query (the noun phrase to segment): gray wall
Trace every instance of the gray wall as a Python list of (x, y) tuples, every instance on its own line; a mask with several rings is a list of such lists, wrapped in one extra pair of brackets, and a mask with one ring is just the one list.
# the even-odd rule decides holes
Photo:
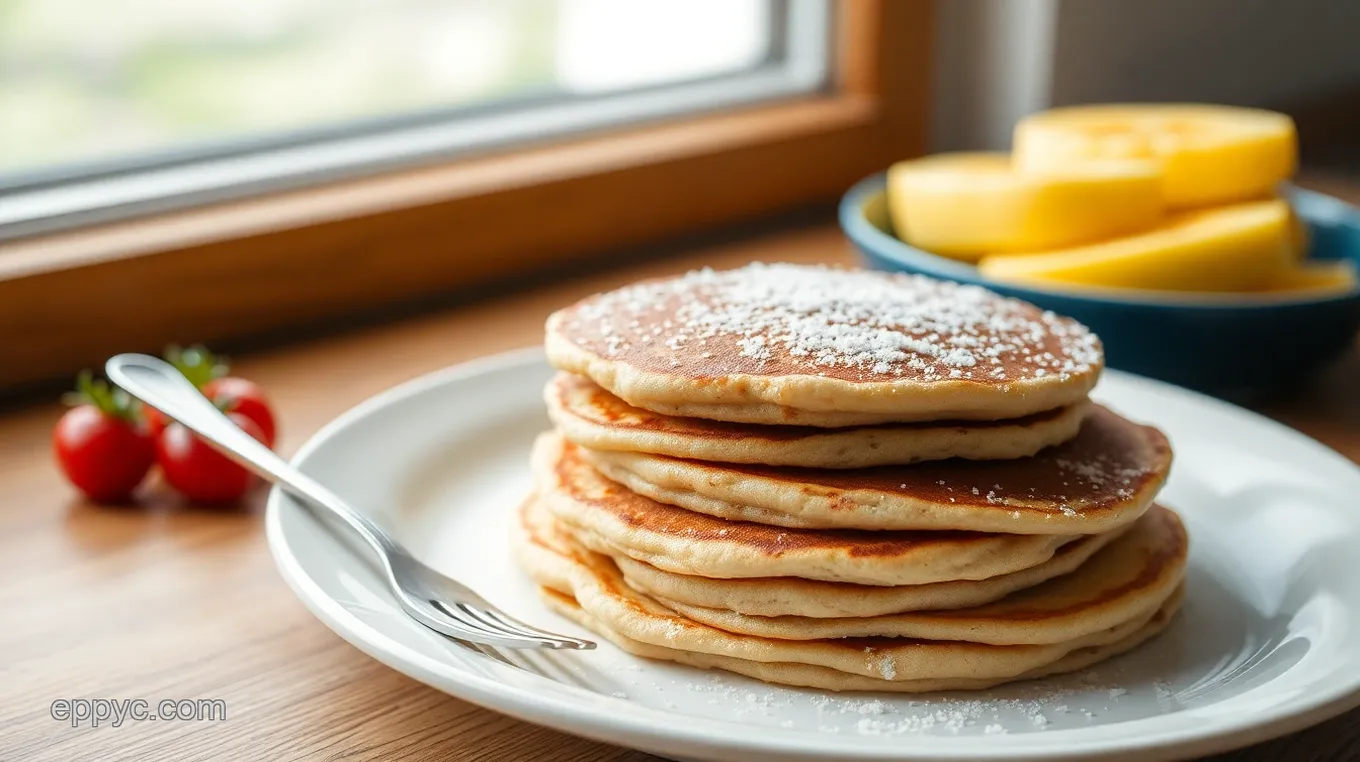
[(1007, 147), (1015, 119), (1048, 105), (1057, 0), (937, 0), (933, 78), (932, 143), (935, 150)]
[(1360, 83), (1360, 0), (1061, 0), (1057, 16), (1051, 97), (1055, 104), (1119, 100), (1207, 100), (1245, 105), (1288, 106)]
[(1046, 106), (1108, 101), (1205, 101), (1286, 107), (1360, 87), (1360, 0), (942, 0), (938, 17), (935, 86), (934, 146), (939, 150), (1008, 147), (1010, 128), (1018, 117)]

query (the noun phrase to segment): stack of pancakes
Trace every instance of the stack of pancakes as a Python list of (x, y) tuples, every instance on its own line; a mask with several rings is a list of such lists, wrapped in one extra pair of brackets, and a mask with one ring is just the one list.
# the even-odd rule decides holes
[(1099, 340), (1077, 322), (978, 289), (918, 277), (786, 265), (755, 265), (727, 272), (701, 271), (590, 297), (551, 316), (547, 329), (547, 353), (559, 371), (545, 396), (556, 429), (539, 437), (533, 452), (534, 492), (521, 509), (516, 555), (553, 607), (631, 653), (747, 675), (773, 682), (838, 690), (922, 691), (980, 687), (1078, 669), (1136, 646), (1163, 629), (1179, 604), (1188, 543), (1177, 514), (1152, 503), (1170, 468), (1171, 449), (1160, 431), (1134, 424), (1086, 399), (1104, 364)]

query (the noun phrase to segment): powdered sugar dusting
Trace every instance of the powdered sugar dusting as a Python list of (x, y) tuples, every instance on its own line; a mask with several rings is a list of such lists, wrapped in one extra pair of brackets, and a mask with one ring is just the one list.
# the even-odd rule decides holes
[(868, 378), (980, 381), (995, 384), (1088, 372), (1103, 361), (1098, 339), (1078, 323), (980, 289), (917, 276), (781, 264), (755, 264), (732, 271), (699, 270), (675, 279), (644, 282), (586, 300), (565, 315), (563, 327), (572, 340), (603, 356), (651, 361), (664, 368), (695, 366), (705, 372), (793, 372)]
[[(1134, 495), (1137, 483), (1148, 474), (1148, 469), (1117, 463), (1108, 453), (1095, 453), (1082, 460), (1074, 460), (1059, 458), (1054, 460), (1055, 465), (1078, 483), (1074, 486), (1087, 487), (1093, 490), (1108, 490), (1121, 499), (1128, 499)], [(1076, 516), (1076, 512), (1064, 504), (1063, 513)]]
[[(988, 691), (902, 696), (828, 693), (778, 687), (716, 670), (701, 675), (691, 671), (658, 673), (633, 669), (628, 664), (613, 671), (614, 678), (602, 692), (676, 711), (678, 698), (682, 713), (727, 719), (776, 732), (816, 733), (891, 737), (1028, 734), (1089, 727), (1115, 714), (1138, 716), (1139, 709), (1174, 704), (1173, 689), (1168, 683), (1114, 682), (1126, 672), (1116, 665), (1036, 682), (1020, 683)], [(871, 648), (864, 651), (865, 658), (876, 672), (884, 652)]]
[(741, 349), (741, 354), (746, 357), (750, 357), (754, 359), (763, 361), (770, 358), (771, 353), (767, 345), (765, 337), (761, 336), (748, 336), (741, 339), (737, 342)]
[(1048, 683), (1035, 683), (1012, 686), (1001, 692), (958, 698), (951, 695), (891, 700), (820, 697), (812, 699), (824, 726), (839, 716), (854, 720), (855, 731), (867, 735), (909, 735), (977, 733), (995, 735), (1017, 732), (1045, 731), (1054, 726), (1073, 727), (1088, 723), (1097, 713), (1087, 709), (1073, 713), (1066, 700), (1096, 701), (1093, 708), (1109, 711), (1112, 703), (1129, 694), (1128, 689), (1108, 682), (1094, 671)]

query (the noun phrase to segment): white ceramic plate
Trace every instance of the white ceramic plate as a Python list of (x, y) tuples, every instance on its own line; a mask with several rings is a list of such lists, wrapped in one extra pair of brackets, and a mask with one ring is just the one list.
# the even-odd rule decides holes
[[(278, 565), (295, 592), (322, 621), (358, 648), (398, 671), (468, 701), (560, 730), (686, 760), (1181, 759), (1237, 747), (1302, 728), (1360, 703), (1360, 470), (1336, 453), (1283, 426), (1215, 400), (1158, 383), (1109, 371), (1094, 396), (1131, 418), (1156, 424), (1168, 433), (1176, 450), (1175, 469), (1162, 501), (1183, 513), (1193, 536), (1188, 595), (1183, 611), (1167, 632), (1136, 652), (1081, 674), (983, 692), (896, 697), (775, 688), (746, 678), (636, 659), (605, 643), (595, 652), (508, 653), (508, 664), (439, 637), (404, 617), (367, 565), (291, 500), (275, 492), (269, 503), (268, 538)], [(374, 398), (326, 426), (296, 456), (300, 467), (374, 515), (431, 565), (469, 583), (517, 617), (574, 634), (589, 634), (548, 612), (508, 557), (507, 536), (512, 513), (528, 488), (527, 453), (533, 436), (548, 425), (539, 394), (551, 372), (539, 351), (496, 357), (425, 376)]]

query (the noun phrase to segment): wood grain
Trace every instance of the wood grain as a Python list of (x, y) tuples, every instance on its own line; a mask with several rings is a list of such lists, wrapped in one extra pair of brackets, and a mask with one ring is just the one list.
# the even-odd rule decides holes
[(926, 142), (931, 16), (930, 0), (848, 0), (838, 5), (838, 87), (804, 99), (611, 132), (170, 214), (0, 244), (0, 388), (65, 375), (117, 351), (156, 350), (168, 343), (250, 336), (470, 288), (625, 247), (834, 198), (857, 179), (923, 150)]
[[(281, 581), (266, 550), (261, 525), (262, 494), (242, 510), (226, 512), (187, 508), (153, 486), (145, 491), (142, 507), (97, 508), (77, 500), (52, 469), (47, 436), (60, 411), (56, 405), (41, 405), (0, 415), (0, 622), (0, 759), (43, 761), (176, 759), (230, 762), (242, 759), (591, 762), (655, 758), (520, 723), (446, 696), (391, 671), (352, 648), (311, 617)], [(454, 363), (539, 342), (542, 320), (552, 309), (580, 296), (637, 279), (703, 265), (734, 266), (751, 260), (848, 261), (851, 254), (835, 226), (824, 222), (588, 276), (415, 319), (238, 359), (238, 371), (265, 384), (281, 412), (282, 450), (291, 452), (326, 421), (367, 397), (402, 381)], [(1360, 351), (1302, 390), (1270, 405), (1266, 411), (1360, 460)], [(212, 723), (151, 722), (76, 730), (49, 717), (50, 702), (59, 698), (222, 698), (228, 703), (227, 721)], [(1265, 746), (1217, 758), (1223, 762), (1343, 762), (1360, 758), (1360, 711)]]

